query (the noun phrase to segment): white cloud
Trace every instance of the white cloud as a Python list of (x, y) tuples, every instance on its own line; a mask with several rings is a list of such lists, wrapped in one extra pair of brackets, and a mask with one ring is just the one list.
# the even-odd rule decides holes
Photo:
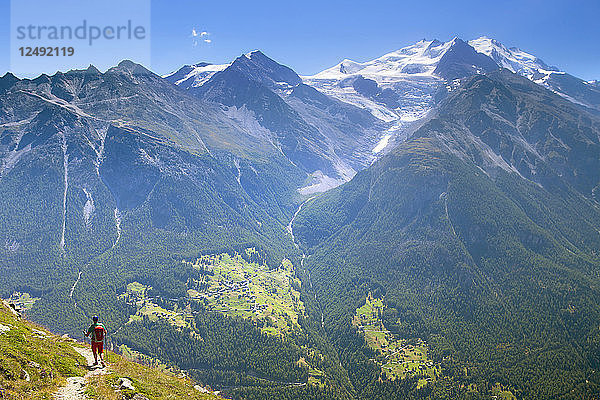
[(201, 31), (197, 30), (194, 26), (194, 28), (192, 28), (191, 36), (192, 40), (192, 46), (197, 46), (200, 40), (205, 43), (209, 44), (212, 43), (212, 39), (209, 38), (211, 34), (207, 31)]

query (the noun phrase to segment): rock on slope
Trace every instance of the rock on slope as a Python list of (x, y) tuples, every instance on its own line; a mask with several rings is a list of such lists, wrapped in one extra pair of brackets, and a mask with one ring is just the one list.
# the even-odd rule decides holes
[(141, 399), (145, 398), (160, 399), (220, 399), (217, 395), (195, 387), (191, 380), (163, 372), (128, 361), (111, 352), (109, 356), (110, 365), (106, 369), (93, 367), (93, 356), (90, 349), (66, 337), (58, 337), (46, 330), (23, 319), (10, 308), (6, 302), (1, 302), (0, 308), (0, 367), (3, 372), (0, 376), (0, 390), (4, 399), (29, 399), (52, 396), (58, 400), (74, 400), (94, 398), (103, 399), (122, 399), (126, 389), (117, 384), (121, 377), (127, 377), (134, 387), (126, 392), (128, 398)]

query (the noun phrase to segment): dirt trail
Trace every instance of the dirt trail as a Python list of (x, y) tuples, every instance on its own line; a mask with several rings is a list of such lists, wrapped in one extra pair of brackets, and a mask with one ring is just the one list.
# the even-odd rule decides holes
[(82, 377), (73, 377), (67, 378), (67, 384), (56, 392), (54, 396), (54, 400), (84, 400), (89, 398), (85, 394), (86, 386), (90, 379), (94, 376), (106, 374), (108, 371), (108, 367), (103, 368), (99, 366), (95, 366), (93, 354), (90, 348), (82, 348), (78, 346), (73, 346), (74, 350), (83, 356), (87, 362), (87, 367), (89, 371)]

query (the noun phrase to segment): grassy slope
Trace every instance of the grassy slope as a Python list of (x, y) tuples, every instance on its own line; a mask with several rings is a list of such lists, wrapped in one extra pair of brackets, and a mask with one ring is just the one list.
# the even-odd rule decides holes
[[(85, 359), (72, 348), (76, 344), (72, 340), (54, 335), (46, 330), (27, 321), (18, 318), (10, 312), (4, 304), (0, 304), (0, 324), (11, 329), (0, 334), (0, 390), (3, 399), (49, 399), (58, 388), (66, 383), (66, 378), (73, 376), (84, 376), (87, 371), (85, 367)], [(112, 388), (120, 377), (127, 377), (131, 379), (138, 392), (152, 399), (218, 399), (215, 395), (202, 393), (194, 388), (194, 383), (189, 379), (179, 377), (128, 361), (113, 353), (109, 353), (110, 371), (107, 375), (95, 376), (90, 382), (86, 391), (87, 396), (97, 399), (121, 399), (120, 394)], [(26, 381), (26, 375), (25, 370), (30, 379)]]
[[(386, 308), (383, 299), (375, 298), (369, 293), (366, 298), (365, 304), (356, 310), (352, 323), (357, 326), (360, 333), (365, 339), (365, 343), (379, 355), (376, 361), (388, 378), (392, 380), (412, 375), (427, 376), (434, 380), (440, 373), (439, 365), (433, 365), (433, 361), (428, 356), (428, 345), (420, 339), (412, 339), (410, 343), (387, 330), (382, 321), (381, 316)], [(427, 383), (426, 378), (420, 378), (419, 388)]]
[[(0, 334), (0, 386), (4, 391), (4, 399), (18, 398), (35, 399), (49, 398), (56, 389), (65, 383), (67, 377), (85, 375), (85, 369), (81, 366), (85, 361), (72, 347), (72, 343), (65, 339), (51, 335), (43, 329), (25, 321), (19, 320), (2, 304), (0, 304), (0, 324), (9, 327), (10, 331)], [(30, 382), (25, 381), (26, 375), (24, 371), (29, 374)]]
[(121, 397), (119, 393), (114, 391), (113, 386), (118, 386), (119, 378), (126, 377), (131, 380), (137, 392), (151, 399), (219, 399), (220, 397), (212, 394), (202, 393), (194, 388), (194, 383), (188, 378), (178, 377), (168, 373), (158, 371), (157, 369), (152, 368), (128, 361), (123, 358), (111, 353), (109, 358), (110, 364), (111, 372), (106, 375), (98, 375), (93, 377), (86, 393), (90, 397), (95, 399), (120, 400)]
[[(219, 312), (228, 316), (263, 320), (267, 324), (261, 330), (266, 333), (281, 335), (294, 329), (298, 328), (298, 315), (303, 313), (304, 307), (300, 298), (300, 294), (292, 285), (294, 277), (294, 267), (288, 259), (284, 260), (278, 269), (270, 269), (265, 265), (247, 262), (239, 255), (231, 256), (225, 253), (220, 255), (204, 256), (196, 261), (195, 268), (211, 272), (204, 276), (201, 284), (206, 285), (204, 290), (188, 292), (196, 295), (197, 299), (204, 299), (210, 310)], [(230, 280), (242, 286), (229, 289), (225, 283)], [(225, 290), (224, 294), (215, 294), (219, 289)], [(248, 285), (246, 291), (242, 288), (245, 281)], [(261, 306), (265, 309), (254, 309)], [(254, 302), (250, 296), (255, 296)]]

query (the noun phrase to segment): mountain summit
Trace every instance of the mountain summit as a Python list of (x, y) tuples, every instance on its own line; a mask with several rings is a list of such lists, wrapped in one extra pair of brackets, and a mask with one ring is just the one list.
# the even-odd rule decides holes
[(549, 89), (570, 101), (583, 106), (596, 113), (600, 113), (600, 89), (583, 80), (558, 69), (559, 68), (549, 66), (539, 58), (516, 47), (507, 48), (496, 40), (485, 37), (472, 40), (468, 43), (479, 52), (490, 57), (500, 66), (525, 77)]
[(534, 82), (595, 113), (600, 112), (600, 89), (598, 85), (584, 81), (548, 65), (538, 58), (517, 48), (507, 48), (496, 40), (484, 37), (466, 42), (458, 38), (445, 42), (424, 39), (414, 44), (389, 53), (371, 61), (359, 62), (346, 59), (334, 66), (314, 75), (303, 77), (304, 82), (330, 96), (365, 109), (377, 118), (391, 124), (375, 150), (386, 152), (404, 140), (417, 121), (423, 118), (458, 85), (457, 80), (477, 74), (482, 74), (503, 68), (526, 77)]
[[(335, 66), (310, 77), (304, 77), (308, 80), (319, 79), (334, 79), (339, 80), (355, 74), (360, 74), (366, 77), (383, 79), (406, 78), (413, 76), (431, 76), (452, 79), (466, 76), (478, 69), (481, 73), (498, 67), (485, 57), (480, 56), (465, 42), (457, 37), (447, 42), (441, 42), (437, 40), (422, 40), (413, 45), (394, 51), (372, 61), (361, 63), (350, 60), (345, 60)], [(467, 65), (476, 69), (449, 75), (446, 70), (450, 68), (452, 61)]]
[(363, 109), (328, 96), (303, 83), (302, 79), (290, 68), (273, 60), (259, 50), (241, 55), (229, 64), (215, 66), (204, 63), (185, 67), (165, 78), (194, 96), (222, 107), (229, 116), (241, 124), (252, 128), (256, 134), (268, 140), (296, 165), (309, 174), (310, 178), (300, 190), (304, 194), (320, 192), (347, 181), (359, 170), (370, 164), (375, 158), (372, 151), (386, 126)]

